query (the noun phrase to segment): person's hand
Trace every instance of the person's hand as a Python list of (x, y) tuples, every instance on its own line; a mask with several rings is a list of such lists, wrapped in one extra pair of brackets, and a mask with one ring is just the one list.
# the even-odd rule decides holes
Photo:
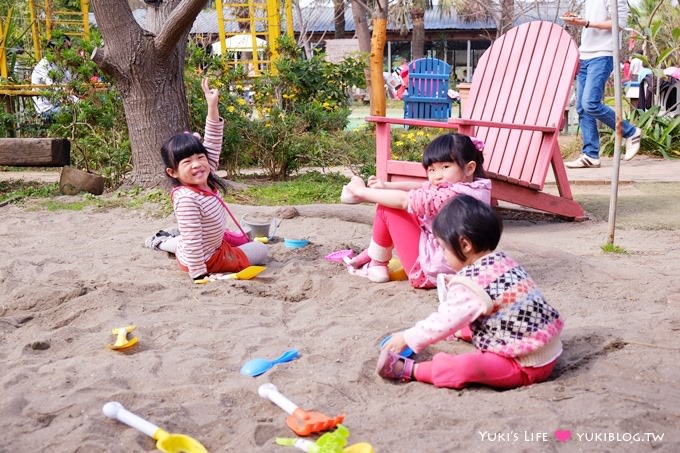
[(402, 332), (397, 332), (391, 335), (391, 338), (387, 341), (383, 347), (383, 349), (387, 349), (394, 353), (398, 354), (407, 346), (408, 346), (404, 338), (404, 334), (402, 330)]
[(374, 175), (373, 175), (368, 178), (367, 185), (370, 188), (378, 189), (382, 189), (386, 188), (384, 181), (378, 178)]
[(569, 25), (575, 26), (579, 26), (584, 27), (587, 23), (587, 21), (576, 14), (571, 12), (567, 12), (561, 17), (564, 22)]
[(205, 98), (207, 103), (209, 107), (217, 107), (219, 99), (219, 90), (215, 88), (211, 89), (209, 86), (208, 78), (203, 78), (201, 82), (201, 87), (204, 93)]

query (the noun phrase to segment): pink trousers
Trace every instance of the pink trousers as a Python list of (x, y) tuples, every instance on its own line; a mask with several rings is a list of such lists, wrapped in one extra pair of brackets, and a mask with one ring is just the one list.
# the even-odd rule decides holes
[(429, 361), (416, 363), (415, 377), (417, 381), (433, 384), (438, 387), (461, 389), (470, 384), (479, 384), (501, 389), (515, 388), (545, 381), (549, 378), (557, 359), (541, 367), (522, 367), (516, 360), (498, 355), (494, 353), (477, 351), (465, 354), (453, 355), (442, 353), (437, 354)]
[(375, 243), (386, 248), (394, 247), (400, 260), (402, 266), (408, 272), (413, 266), (418, 258), (419, 251), (420, 231), (420, 226), (416, 216), (405, 210), (387, 207), (377, 204), (373, 227), (372, 238)]

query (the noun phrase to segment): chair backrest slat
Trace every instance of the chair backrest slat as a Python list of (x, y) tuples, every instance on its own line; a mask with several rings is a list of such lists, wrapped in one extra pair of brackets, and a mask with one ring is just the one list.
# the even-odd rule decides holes
[[(578, 49), (568, 33), (558, 25), (543, 21), (534, 21), (512, 29), (492, 44), (482, 56), (475, 71), (469, 96), (463, 106), (463, 117), (476, 120), (553, 127), (557, 132), (561, 128), (578, 60)], [(554, 144), (544, 140), (544, 133), (511, 129), (480, 127), (474, 133), (485, 142), (485, 169), (496, 177), (521, 184), (542, 186), (550, 165), (551, 153)]]

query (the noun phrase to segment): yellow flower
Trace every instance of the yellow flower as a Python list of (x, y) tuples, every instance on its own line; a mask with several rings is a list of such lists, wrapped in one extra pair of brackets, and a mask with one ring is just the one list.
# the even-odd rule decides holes
[(227, 110), (229, 113), (233, 113), (236, 110), (234, 106), (229, 106), (228, 108), (227, 106)]
[(399, 140), (395, 142), (395, 146), (398, 147), (402, 147), (404, 144), (405, 143)]
[(416, 133), (416, 135), (420, 137), (425, 136), (425, 132), (421, 130), (418, 130)]
[(244, 105), (246, 104), (246, 100), (242, 98), (239, 98), (237, 101), (239, 105)]

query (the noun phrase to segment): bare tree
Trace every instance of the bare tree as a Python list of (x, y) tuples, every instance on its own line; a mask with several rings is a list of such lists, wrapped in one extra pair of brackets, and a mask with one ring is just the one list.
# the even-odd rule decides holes
[(131, 144), (133, 169), (130, 183), (144, 187), (157, 186), (165, 180), (160, 152), (161, 144), (173, 134), (188, 129), (188, 108), (184, 85), (183, 68), (188, 35), (192, 24), (207, 0), (147, 0), (147, 14), (144, 29), (135, 21), (128, 0), (92, 0), (92, 8), (105, 45), (94, 51), (92, 58), (121, 93)]
[(370, 39), (371, 34), (368, 23), (370, 9), (367, 3), (361, 0), (351, 0), (352, 12), (355, 25), (355, 30), (356, 36), (359, 42), (359, 50), (366, 53), (370, 52)]

